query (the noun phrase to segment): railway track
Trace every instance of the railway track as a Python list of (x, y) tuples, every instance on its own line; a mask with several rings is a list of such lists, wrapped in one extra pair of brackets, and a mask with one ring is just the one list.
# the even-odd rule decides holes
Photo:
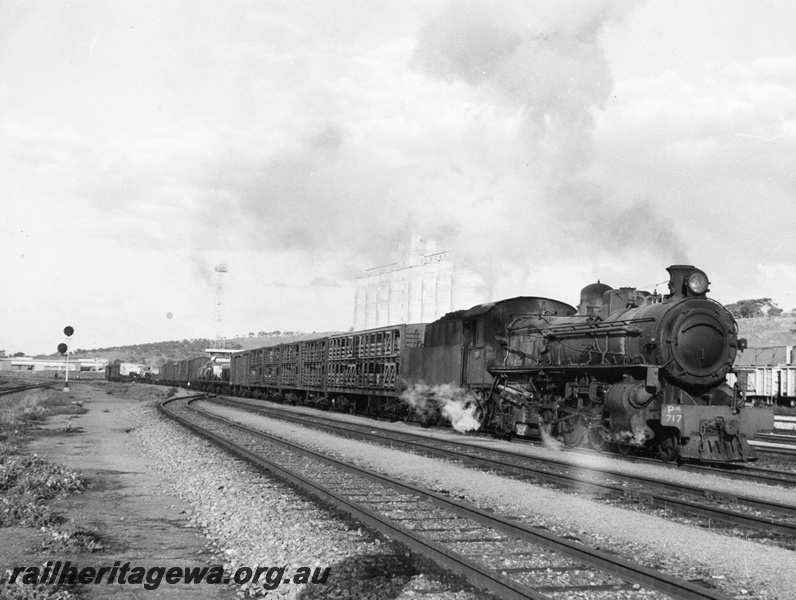
[(750, 440), (750, 444), (754, 446), (757, 452), (761, 454), (792, 456), (796, 454), (796, 435), (789, 433), (771, 433), (767, 434), (757, 434), (754, 440)]
[[(726, 478), (770, 485), (796, 485), (796, 471), (766, 468), (754, 466), (750, 463), (742, 464), (697, 464), (688, 462), (680, 463), (663, 462), (658, 459), (640, 456), (615, 454), (611, 457), (626, 463), (645, 464), (655, 467), (701, 474), (718, 475)], [(602, 453), (586, 448), (565, 448), (566, 451), (591, 455), (601, 455)]]
[(755, 448), (759, 454), (773, 456), (781, 456), (785, 457), (796, 454), (796, 417), (785, 415), (775, 416), (774, 431), (767, 433), (758, 433), (750, 442)]
[(474, 585), (491, 591), (502, 598), (530, 598), (539, 600), (574, 592), (621, 592), (623, 598), (728, 599), (724, 594), (634, 563), (616, 556), (491, 513), (445, 495), (420, 488), (304, 448), (192, 407), (193, 399), (172, 399), (161, 404), (161, 410), (185, 425), (252, 462), (273, 472), (302, 489), (332, 504), (379, 531), (470, 580)]
[[(610, 456), (614, 459), (632, 463), (642, 463), (661, 468), (715, 475), (720, 474), (726, 478), (773, 485), (796, 485), (796, 470), (786, 470), (755, 467), (751, 463), (741, 464), (698, 464), (689, 462), (675, 463), (664, 462), (655, 458), (649, 458), (631, 453), (626, 455), (602, 452), (583, 447), (572, 447), (562, 446), (558, 449), (563, 453), (567, 453), (597, 456)], [(258, 401), (228, 396), (216, 396), (213, 401), (220, 402), (219, 397), (232, 405), (244, 408), (265, 409), (277, 411), (281, 414), (297, 414), (284, 410), (284, 406), (268, 401)], [(521, 446), (525, 444), (540, 447), (545, 445), (541, 440), (527, 439), (514, 439), (513, 445)], [(482, 433), (460, 438), (465, 446), (467, 439), (493, 439), (491, 435)], [(372, 418), (375, 422), (386, 421), (382, 418), (365, 415), (365, 418)], [(796, 443), (796, 434), (791, 436)], [(316, 414), (338, 414), (321, 412)], [(370, 427), (363, 424), (363, 428)], [(421, 438), (428, 439), (428, 435)], [(523, 457), (527, 455), (515, 454)], [(505, 454), (512, 455), (511, 451)]]
[(683, 471), (701, 474), (719, 475), (725, 478), (769, 485), (796, 486), (796, 471), (773, 469), (754, 466), (749, 464), (739, 465), (699, 465), (688, 463), (681, 464), (671, 463), (664, 463), (659, 460), (641, 457), (626, 456), (621, 459), (626, 462), (649, 465), (679, 471)]
[[(608, 469), (576, 465), (567, 460), (533, 457), (513, 451), (491, 449), (433, 438), (427, 436), (376, 428), (371, 424), (357, 424), (325, 419), (321, 416), (305, 415), (270, 407), (258, 406), (233, 400), (215, 398), (213, 402), (277, 417), (303, 426), (320, 428), (331, 433), (399, 447), (406, 450), (434, 457), (463, 462), (467, 465), (533, 480), (540, 480), (573, 490), (617, 497), (627, 501), (698, 517), (706, 521), (705, 525), (715, 528), (715, 521), (723, 522), (732, 527), (752, 530), (755, 538), (761, 533), (776, 538), (778, 543), (788, 548), (796, 545), (796, 506), (761, 500), (753, 497), (710, 491), (704, 488), (662, 481), (655, 478), (624, 473)], [(792, 486), (795, 482), (778, 479), (777, 484)]]
[[(626, 455), (618, 454), (609, 454), (612, 458), (626, 462), (642, 464), (681, 471), (716, 475), (720, 474), (726, 478), (773, 485), (796, 485), (796, 470), (787, 470), (766, 468), (754, 466), (750, 463), (742, 464), (698, 464), (691, 462), (664, 462), (656, 458), (649, 458), (631, 453)], [(607, 455), (606, 453), (583, 447), (574, 448), (563, 446), (561, 452), (598, 456)], [(519, 444), (526, 443), (536, 446), (544, 446), (541, 441), (524, 441), (514, 441)], [(760, 447), (756, 445), (759, 452)], [(755, 445), (754, 440), (751, 444)]]
[(46, 382), (48, 383), (32, 384), (18, 385), (11, 388), (0, 388), (0, 396), (3, 396), (41, 388), (51, 388), (53, 382)]

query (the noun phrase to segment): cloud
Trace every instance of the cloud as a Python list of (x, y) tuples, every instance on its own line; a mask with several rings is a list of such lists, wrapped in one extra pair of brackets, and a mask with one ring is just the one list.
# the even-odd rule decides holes
[(595, 168), (594, 115), (609, 103), (614, 82), (599, 38), (608, 27), (627, 17), (631, 4), (600, 3), (584, 4), (523, 2), (507, 0), (490, 4), (466, 0), (452, 3), (423, 28), (411, 65), (429, 76), (449, 82), (464, 82), (479, 92), (483, 102), (518, 111), (520, 136), (514, 140), (513, 173), (495, 172), (502, 180), (486, 193), (492, 206), (481, 205), (483, 214), (474, 228), (467, 222), (460, 229), (460, 241), (465, 240), (473, 256), (492, 252), (502, 268), (509, 269), (528, 261), (528, 255), (516, 252), (518, 246), (528, 248), (536, 261), (569, 261), (578, 256), (587, 260), (629, 249), (641, 250), (659, 260), (680, 261), (686, 253), (686, 243), (679, 237), (673, 222), (661, 213), (653, 191), (638, 192), (635, 197), (616, 199), (612, 186), (591, 176)]
[(785, 236), (787, 226), (776, 215), (784, 199), (796, 193), (796, 179), (792, 167), (796, 154), (796, 91), (792, 84), (796, 68), (796, 58), (755, 60), (718, 69), (704, 67), (692, 74), (669, 71), (658, 77), (625, 82), (617, 86), (615, 101), (600, 115), (596, 135), (601, 152), (600, 163), (612, 166), (603, 173), (629, 190), (657, 189), (672, 213), (690, 217), (677, 223), (687, 236), (702, 230), (709, 222), (713, 230), (734, 235), (738, 244), (755, 248), (754, 256), (768, 250), (769, 245), (752, 244), (771, 235)]
[[(519, 249), (532, 237), (536, 260), (557, 259), (556, 232), (572, 230), (579, 241), (588, 235), (609, 246), (640, 242), (639, 236), (606, 237), (593, 220), (614, 207), (609, 190), (599, 189), (584, 177), (593, 157), (592, 126), (594, 111), (605, 103), (613, 83), (598, 36), (625, 11), (603, 3), (569, 14), (567, 6), (553, 8), (544, 4), (455, 2), (428, 19), (416, 44), (370, 36), (379, 26), (349, 38), (325, 31), (300, 8), (279, 10), (280, 29), (292, 42), (283, 46), (251, 32), (271, 25), (251, 14), (246, 35), (233, 45), (211, 32), (207, 45), (194, 41), (174, 54), (175, 64), (187, 66), (192, 51), (203, 63), (171, 89), (164, 64), (156, 76), (159, 106), (184, 105), (186, 113), (157, 133), (149, 127), (94, 146), (89, 138), (83, 142), (81, 162), (92, 166), (71, 191), (104, 216), (136, 231), (141, 245), (168, 248), (188, 243), (197, 265), (209, 251), (238, 248), (319, 256), (337, 255), (335, 278), (347, 278), (369, 266), (397, 259), (399, 246), (414, 231), (438, 240), (439, 248), (456, 248), (463, 262), (484, 273), (527, 263), (527, 255)], [(204, 96), (211, 114), (224, 116), (216, 122), (202, 117), (194, 108), (193, 92)], [(199, 74), (237, 91), (220, 99)], [(139, 32), (129, 43), (140, 44), (150, 36)], [(192, 24), (192, 30), (205, 31), (207, 24), (203, 19)], [(578, 241), (569, 245), (574, 254), (589, 244)], [(269, 73), (267, 78), (251, 79), (252, 73)], [(121, 59), (118, 49), (109, 55), (113, 62)]]
[(490, 3), (462, 0), (450, 4), (447, 9), (429, 22), (422, 31), (412, 64), (425, 73), (448, 80), (461, 80), (478, 87), (497, 102), (520, 106), (523, 110), (531, 141), (539, 152), (558, 151), (566, 155), (558, 158), (586, 159), (576, 150), (582, 141), (589, 142), (593, 108), (602, 106), (608, 96), (613, 84), (608, 63), (598, 40), (606, 25), (622, 17), (627, 10), (624, 5), (595, 2), (586, 7), (581, 3), (567, 2), (548, 3), (505, 0)]

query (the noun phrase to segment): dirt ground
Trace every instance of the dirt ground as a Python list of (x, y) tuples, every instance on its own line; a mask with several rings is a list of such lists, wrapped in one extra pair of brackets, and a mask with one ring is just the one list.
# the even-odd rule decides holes
[[(69, 398), (82, 402), (87, 412), (81, 415), (58, 415), (49, 418), (40, 429), (32, 431), (34, 438), (25, 449), (48, 461), (58, 463), (81, 473), (89, 482), (89, 490), (49, 503), (54, 511), (68, 520), (77, 529), (96, 534), (102, 547), (99, 551), (55, 554), (46, 547), (52, 543), (52, 535), (37, 529), (16, 527), (0, 530), (3, 542), (0, 546), (0, 572), (15, 566), (41, 566), (48, 560), (70, 561), (79, 568), (113, 566), (115, 561), (130, 562), (132, 567), (212, 566), (221, 562), (212, 555), (203, 553), (208, 542), (201, 531), (188, 525), (187, 511), (190, 507), (169, 493), (165, 481), (149, 474), (147, 460), (140, 455), (129, 436), (135, 424), (124, 413), (130, 407), (144, 403), (153, 403), (155, 393), (150, 386), (128, 386), (129, 392), (122, 395), (110, 395), (110, 384), (70, 383)], [(119, 599), (138, 597), (233, 598), (237, 597), (232, 587), (223, 585), (168, 585), (164, 580), (156, 590), (146, 590), (140, 585), (80, 585), (78, 592), (82, 598), (110, 598)]]

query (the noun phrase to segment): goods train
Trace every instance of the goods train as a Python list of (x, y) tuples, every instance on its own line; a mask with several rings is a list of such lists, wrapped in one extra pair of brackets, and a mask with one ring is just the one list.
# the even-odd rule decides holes
[(457, 429), (485, 431), (507, 438), (535, 434), (552, 437), (571, 447), (589, 444), (599, 450), (656, 452), (664, 461), (684, 458), (708, 462), (743, 462), (757, 459), (747, 440), (757, 432), (774, 428), (772, 411), (745, 407), (745, 385), (727, 383), (737, 352), (745, 348), (745, 340), (737, 338), (737, 322), (722, 305), (708, 298), (708, 275), (691, 265), (669, 266), (669, 292), (666, 296), (630, 288), (614, 289), (600, 282), (584, 287), (578, 307), (542, 297), (517, 297), (453, 312), (431, 323), (402, 324), (232, 353), (228, 366), (205, 357), (164, 365), (158, 377), (161, 383), (218, 393), (419, 421), (428, 426), (450, 420)]

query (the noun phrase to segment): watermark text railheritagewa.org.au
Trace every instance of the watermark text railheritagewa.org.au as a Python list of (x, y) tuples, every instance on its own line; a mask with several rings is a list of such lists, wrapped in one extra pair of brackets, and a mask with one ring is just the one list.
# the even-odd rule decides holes
[(150, 567), (132, 566), (129, 562), (116, 561), (113, 566), (87, 567), (80, 568), (72, 565), (70, 561), (48, 561), (43, 567), (29, 566), (18, 566), (6, 572), (6, 577), (0, 579), (0, 584), (6, 583), (13, 584), (17, 583), (33, 585), (40, 584), (110, 584), (139, 585), (148, 590), (157, 589), (163, 582), (170, 585), (185, 584), (229, 584), (229, 583), (258, 585), (267, 590), (274, 590), (282, 584), (304, 584), (308, 583), (321, 584), (326, 582), (331, 572), (331, 567), (298, 567), (292, 575), (287, 572), (287, 567), (240, 567), (231, 575), (226, 573), (221, 565), (199, 567), (193, 566), (156, 566)]

